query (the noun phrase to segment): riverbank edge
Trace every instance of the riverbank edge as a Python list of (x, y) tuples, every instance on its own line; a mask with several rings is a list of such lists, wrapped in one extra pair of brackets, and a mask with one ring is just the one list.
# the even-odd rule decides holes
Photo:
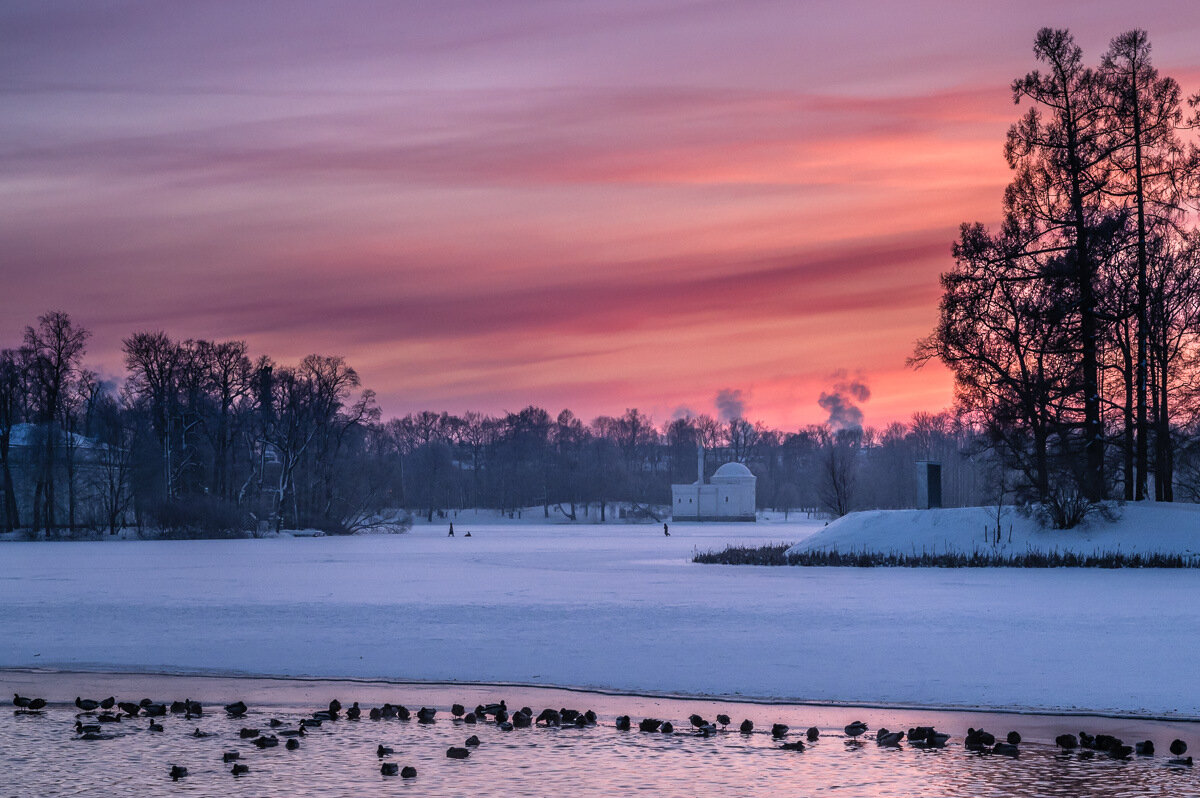
[(30, 678), (43, 676), (66, 680), (77, 679), (82, 683), (87, 677), (128, 678), (144, 677), (243, 681), (265, 683), (272, 682), (296, 685), (357, 685), (383, 687), (418, 687), (426, 689), (463, 687), (489, 689), (510, 689), (555, 691), (586, 695), (680, 701), (705, 701), (764, 706), (808, 707), (889, 711), (911, 711), (948, 712), (1037, 717), (1090, 718), (1116, 720), (1200, 724), (1200, 716), (1081, 708), (901, 703), (850, 700), (846, 701), (815, 700), (789, 696), (750, 696), (739, 694), (695, 694), (607, 687), (507, 681), (437, 680), (373, 677), (351, 677), (249, 673), (232, 671), (95, 670), (22, 667), (0, 667), (0, 682), (11, 674)]

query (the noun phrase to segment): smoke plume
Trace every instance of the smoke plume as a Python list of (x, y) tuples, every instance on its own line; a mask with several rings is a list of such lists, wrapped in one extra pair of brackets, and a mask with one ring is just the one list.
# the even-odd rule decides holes
[(719, 420), (726, 423), (743, 417), (746, 404), (746, 396), (741, 389), (723, 389), (718, 392), (715, 401)]
[(830, 414), (826, 422), (836, 431), (851, 429), (861, 429), (864, 416), (857, 403), (866, 402), (870, 397), (870, 392), (861, 375), (850, 376), (845, 370), (840, 370), (833, 375), (836, 380), (830, 391), (820, 393), (818, 404)]

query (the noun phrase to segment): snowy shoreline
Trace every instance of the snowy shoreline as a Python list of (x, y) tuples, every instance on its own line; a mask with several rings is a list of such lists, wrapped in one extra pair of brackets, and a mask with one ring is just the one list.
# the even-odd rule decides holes
[(1095, 516), (1074, 530), (1045, 529), (1037, 519), (1013, 506), (952, 508), (928, 510), (872, 510), (851, 513), (834, 521), (791, 548), (788, 552), (824, 551), (914, 554), (971, 553), (1019, 554), (1027, 552), (1091, 554), (1098, 553), (1200, 555), (1200, 504), (1142, 502), (1114, 506), (1115, 521)]
[(282, 706), (323, 701), (322, 696), (337, 694), (354, 695), (356, 700), (393, 697), (399, 690), (416, 697), (451, 695), (488, 701), (498, 691), (507, 690), (540, 696), (545, 704), (578, 702), (582, 697), (619, 701), (623, 699), (654, 702), (654, 707), (666, 704), (712, 704), (823, 710), (865, 710), (900, 713), (935, 713), (1040, 719), (1089, 719), (1189, 725), (1200, 725), (1200, 716), (1019, 707), (814, 700), (784, 697), (626, 690), (611, 688), (497, 681), (433, 681), (392, 678), (373, 678), (180, 671), (74, 670), (0, 667), (0, 690), (43, 696), (50, 706), (72, 706), (74, 696), (95, 694), (150, 695), (173, 697), (184, 694), (203, 703), (214, 704), (243, 700), (262, 706)]

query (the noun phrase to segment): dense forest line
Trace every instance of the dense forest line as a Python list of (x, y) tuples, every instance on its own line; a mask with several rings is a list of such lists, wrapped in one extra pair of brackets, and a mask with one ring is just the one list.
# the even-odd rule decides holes
[(250, 355), (243, 341), (174, 340), (162, 332), (138, 332), (123, 340), (127, 373), (119, 385), (101, 381), (84, 364), (89, 333), (63, 312), (50, 312), (26, 329), (22, 345), (0, 351), (0, 471), (3, 475), (3, 528), (64, 533), (118, 529), (128, 525), (192, 534), (226, 534), (310, 527), (340, 533), (402, 525), (403, 510), (427, 516), (466, 506), (508, 511), (539, 505), (546, 516), (607, 521), (615, 502), (653, 518), (670, 502), (670, 484), (695, 481), (698, 446), (706, 449), (706, 473), (727, 461), (746, 462), (758, 476), (759, 507), (843, 513), (855, 507), (909, 507), (916, 501), (916, 460), (935, 459), (945, 463), (945, 501), (957, 504), (984, 502), (986, 458), (971, 452), (975, 435), (948, 415), (918, 414), (909, 425), (895, 424), (881, 430), (823, 425), (783, 432), (736, 417), (723, 422), (705, 415), (670, 420), (660, 426), (635, 409), (585, 423), (567, 409), (555, 415), (535, 406), (498, 416), (425, 412), (385, 420), (354, 369), (340, 357), (312, 355), (293, 366)]

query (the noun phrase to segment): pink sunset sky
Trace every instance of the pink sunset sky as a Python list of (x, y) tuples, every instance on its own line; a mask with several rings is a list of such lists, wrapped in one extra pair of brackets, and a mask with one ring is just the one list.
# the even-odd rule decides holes
[(290, 363), (311, 352), (345, 355), (391, 416), (421, 409), (498, 412), (535, 404), (589, 418), (637, 407), (662, 422), (681, 410), (713, 413), (719, 391), (741, 391), (747, 417), (785, 428), (824, 420), (816, 398), (843, 373), (860, 375), (872, 389), (865, 420), (874, 426), (951, 405), (953, 381), (941, 367), (906, 370), (905, 359), (936, 321), (939, 284), (959, 222), (997, 222), (1008, 171), (1002, 155), (1005, 130), (1017, 117), (1008, 84), (1035, 66), (1031, 43), (1039, 26), (1070, 27), (1094, 64), (1113, 36), (1134, 26), (1149, 30), (1156, 63), (1190, 94), (1200, 90), (1200, 13), (1195, 2), (625, 2), (245, 2), (205, 3), (8, 1), (0, 12), (0, 346), (18, 345), (23, 327), (49, 308), (65, 310), (94, 333), (87, 362), (109, 376), (121, 375), (121, 338), (137, 330), (161, 329), (178, 338), (247, 339), (253, 351)]

